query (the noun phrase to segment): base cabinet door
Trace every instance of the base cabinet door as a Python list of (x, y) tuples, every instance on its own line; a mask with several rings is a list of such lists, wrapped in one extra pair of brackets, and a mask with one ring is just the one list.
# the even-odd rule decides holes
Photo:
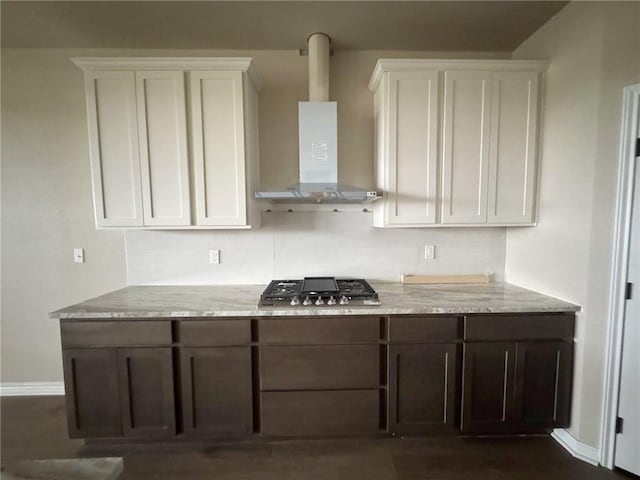
[(69, 431), (71, 437), (93, 438), (98, 437), (167, 437), (176, 434), (172, 352), (170, 348), (78, 348), (63, 350), (63, 356)]
[(176, 434), (172, 357), (171, 348), (132, 348), (130, 349), (118, 349), (117, 354), (118, 369), (120, 384), (120, 397), (123, 432), (125, 436), (134, 437), (169, 437)]
[(389, 429), (390, 433), (440, 433), (453, 430), (457, 424), (458, 390), (457, 386), (458, 368), (456, 344), (428, 344), (423, 345), (392, 345), (389, 349)]
[(513, 431), (513, 409), (516, 343), (471, 343), (464, 346), (463, 387), (463, 403), (461, 427), (463, 433), (496, 433)]
[(486, 343), (472, 343), (464, 345), (462, 432), (467, 433), (527, 433), (540, 432), (547, 429), (569, 426), (570, 419), (573, 354), (573, 344), (569, 342), (539, 342)]
[(530, 342), (517, 344), (516, 363), (516, 386), (514, 420), (525, 430), (539, 428), (555, 428), (568, 426), (570, 419), (571, 387), (573, 359), (573, 344), (560, 342)]
[(95, 349), (85, 348), (63, 350), (64, 375), (66, 394), (66, 402), (69, 436), (73, 438), (116, 437), (122, 435), (116, 355), (116, 350), (108, 348)]
[(203, 347), (201, 348), (182, 348), (181, 357), (182, 394), (184, 425), (185, 434), (203, 436), (238, 436), (250, 434), (253, 430), (251, 347)]

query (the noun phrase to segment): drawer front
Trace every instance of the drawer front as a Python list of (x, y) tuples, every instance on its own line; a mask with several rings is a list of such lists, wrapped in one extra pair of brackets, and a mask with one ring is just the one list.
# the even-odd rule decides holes
[(462, 338), (462, 319), (454, 316), (394, 316), (390, 318), (389, 339), (392, 342), (405, 343), (447, 343), (454, 342)]
[(232, 345), (248, 345), (251, 341), (251, 335), (250, 320), (246, 319), (230, 320), (208, 320), (188, 320), (179, 322), (179, 340), (182, 345), (187, 346), (209, 346)]
[(138, 321), (101, 321), (61, 322), (61, 338), (63, 348), (99, 346), (111, 346), (115, 347), (134, 346), (166, 346), (172, 344), (171, 321), (150, 321), (140, 320)]
[(551, 340), (564, 340), (571, 341), (574, 337), (574, 328), (575, 318), (573, 314), (509, 315), (498, 314), (491, 315), (472, 315), (465, 317), (464, 338), (468, 341), (478, 341)]
[(356, 316), (342, 317), (318, 317), (311, 318), (282, 318), (261, 320), (259, 324), (259, 338), (261, 343), (286, 344), (310, 344), (371, 343), (376, 342), (380, 339), (380, 319), (376, 317), (360, 317)]
[(261, 432), (266, 435), (292, 436), (333, 435), (357, 435), (378, 433), (380, 421), (379, 394), (378, 390), (360, 391), (346, 391), (265, 392), (261, 393)]
[(272, 346), (260, 347), (261, 390), (286, 390), (355, 388), (377, 388), (380, 383), (380, 347), (376, 345), (347, 345), (343, 346)]

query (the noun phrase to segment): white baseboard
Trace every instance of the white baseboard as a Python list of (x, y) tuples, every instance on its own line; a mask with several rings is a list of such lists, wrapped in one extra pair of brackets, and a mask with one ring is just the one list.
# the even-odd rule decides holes
[(0, 384), (0, 396), (42, 396), (63, 395), (65, 394), (63, 382), (4, 382)]
[(555, 440), (576, 458), (586, 462), (595, 466), (599, 466), (600, 457), (600, 453), (599, 449), (580, 442), (565, 429), (554, 429), (550, 436)]

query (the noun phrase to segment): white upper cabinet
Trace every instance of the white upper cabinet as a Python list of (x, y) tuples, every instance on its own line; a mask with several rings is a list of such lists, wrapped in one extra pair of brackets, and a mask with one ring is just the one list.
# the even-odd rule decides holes
[(404, 227), (490, 225), (500, 226), (533, 225), (535, 220), (536, 157), (538, 138), (540, 80), (547, 63), (536, 61), (482, 60), (379, 60), (368, 87), (374, 93), (376, 181), (385, 198), (375, 204), (374, 225), (380, 227)]
[(168, 226), (187, 225), (191, 224), (189, 196), (189, 177), (184, 80), (183, 71), (148, 71), (136, 73), (137, 104), (140, 154), (144, 215), (144, 224), (151, 226)]
[(377, 226), (410, 226), (436, 223), (437, 177), (438, 93), (438, 71), (416, 71), (414, 72), (390, 72), (381, 80), (382, 84), (375, 94), (376, 135), (378, 139), (376, 150), (378, 173), (377, 188), (385, 192), (385, 208), (377, 208), (373, 223)]
[(190, 72), (190, 102), (192, 127), (196, 209), (198, 225), (246, 225), (246, 205), (245, 162), (243, 106), (242, 72)]
[(487, 221), (492, 224), (528, 224), (533, 222), (534, 218), (535, 185), (538, 120), (538, 72), (526, 71), (494, 72), (492, 82), (492, 126), (489, 151), (489, 181)]
[(100, 227), (117, 226), (143, 226), (143, 215), (138, 142), (138, 129), (136, 107), (135, 77), (133, 73), (123, 71), (95, 72), (86, 72), (85, 79), (90, 146), (91, 169), (92, 173), (96, 225)]
[(260, 215), (252, 196), (258, 176), (257, 119), (257, 81), (248, 58), (80, 58), (72, 60), (85, 72), (96, 225), (100, 227), (182, 228), (250, 228), (259, 226)]
[(489, 117), (491, 90), (491, 72), (483, 71), (449, 70), (444, 72), (444, 98), (442, 164), (442, 223), (453, 224), (477, 224), (486, 222), (488, 159)]

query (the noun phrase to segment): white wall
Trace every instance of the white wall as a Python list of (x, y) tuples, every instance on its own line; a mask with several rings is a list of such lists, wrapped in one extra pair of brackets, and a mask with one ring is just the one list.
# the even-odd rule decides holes
[(542, 138), (538, 227), (530, 229), (508, 229), (507, 236), (505, 277), (507, 281), (580, 304), (584, 309), (577, 315), (575, 378), (571, 433), (580, 441), (592, 446), (598, 446), (602, 396), (604, 356), (607, 319), (608, 287), (610, 276), (618, 142), (623, 87), (640, 81), (640, 2), (573, 2), (562, 10), (515, 51), (514, 58), (543, 58), (551, 61), (547, 75)]
[[(84, 101), (81, 94), (83, 83), (68, 61), (68, 55), (54, 52), (22, 51), (2, 51), (2, 58), (2, 308), (2, 382), (62, 380), (59, 328), (57, 322), (47, 319), (47, 312), (126, 285), (126, 275), (124, 251), (124, 234), (120, 231), (96, 231), (93, 225), (92, 199), (89, 175), (87, 132)], [(72, 258), (73, 247), (85, 247), (87, 263), (74, 265)]]
[[(319, 273), (353, 274), (373, 278), (397, 279), (402, 271), (453, 272), (495, 271), (500, 279), (504, 268), (505, 229), (454, 229), (384, 232), (372, 230), (368, 214), (267, 214), (264, 230), (245, 232), (129, 232), (125, 235), (121, 230), (94, 230), (82, 72), (67, 59), (76, 56), (252, 56), (264, 87), (259, 99), (262, 187), (273, 188), (297, 181), (297, 101), (307, 98), (307, 59), (292, 51), (214, 51), (2, 49), (2, 367), (1, 382), (58, 381), (62, 379), (60, 343), (57, 321), (47, 320), (47, 312), (124, 286), (128, 283), (224, 283), (265, 282), (273, 277)], [(331, 97), (339, 102), (339, 176), (344, 182), (367, 187), (373, 184), (373, 105), (366, 85), (378, 57), (412, 57), (505, 58), (509, 54), (490, 52), (351, 52), (339, 52), (332, 58)], [(419, 259), (423, 243), (437, 244), (437, 260), (428, 264)], [(222, 249), (222, 264), (214, 268), (208, 262), (208, 248)], [(85, 247), (86, 264), (72, 264), (73, 247)], [(310, 258), (308, 245), (317, 247)]]

